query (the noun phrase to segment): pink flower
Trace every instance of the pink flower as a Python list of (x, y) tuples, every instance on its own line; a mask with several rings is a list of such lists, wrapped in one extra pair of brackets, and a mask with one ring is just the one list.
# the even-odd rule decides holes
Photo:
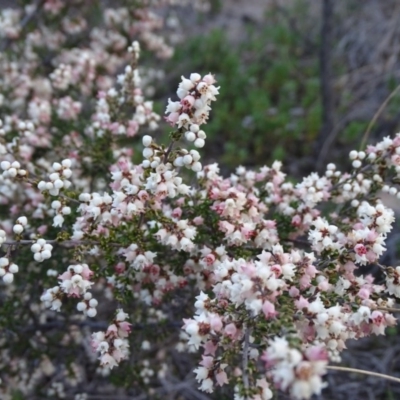
[(369, 298), (371, 294), (370, 290), (368, 288), (364, 287), (359, 290), (358, 295), (361, 299), (365, 300)]
[(274, 317), (279, 314), (275, 311), (275, 305), (266, 300), (263, 304), (262, 306), (262, 310), (264, 313), (266, 319), (274, 318)]
[(107, 338), (108, 336), (117, 337), (118, 335), (118, 328), (114, 323), (107, 328), (106, 334)]
[(374, 324), (378, 326), (385, 323), (385, 319), (382, 312), (376, 310), (372, 312), (370, 317)]
[(302, 220), (300, 216), (299, 215), (295, 215), (295, 217), (294, 215), (291, 222), (295, 227), (299, 227), (301, 224)]
[(216, 332), (222, 331), (221, 330), (223, 326), (222, 320), (220, 316), (215, 314), (212, 314), (210, 317), (209, 322), (210, 320), (210, 328)]
[(218, 347), (218, 344), (215, 344), (211, 341), (207, 341), (204, 345), (204, 355), (208, 355), (209, 354), (213, 356), (215, 356), (216, 351)]
[(208, 85), (212, 85), (217, 82), (216, 81), (214, 75), (210, 74), (208, 74), (204, 76), (202, 80), (208, 84)]
[(181, 101), (181, 103), (184, 109), (189, 109), (194, 105), (195, 99), (193, 96), (189, 95), (186, 95)]
[(291, 286), (289, 290), (289, 295), (292, 297), (298, 297), (300, 293), (299, 289), (297, 287), (293, 286)]
[(326, 349), (321, 346), (313, 346), (306, 349), (305, 354), (306, 356), (309, 361), (327, 361), (328, 359), (328, 354)]
[(225, 385), (223, 384), (228, 384), (229, 382), (226, 372), (222, 370), (219, 370), (215, 375), (216, 380), (218, 385), (221, 386)]
[(358, 243), (360, 244), (358, 244), (354, 247), (354, 251), (360, 256), (364, 255), (368, 252), (367, 251), (366, 247), (362, 244)]
[(318, 289), (322, 292), (327, 291), (330, 287), (329, 281), (328, 280), (325, 280), (321, 281), (318, 285)]
[(117, 274), (122, 274), (125, 270), (126, 267), (125, 264), (126, 263), (120, 262), (116, 264), (114, 268)]
[(165, 117), (166, 122), (167, 122), (172, 126), (173, 126), (177, 123), (180, 114), (178, 112), (174, 112), (169, 115), (170, 116)]
[(72, 276), (71, 272), (68, 270), (66, 271), (62, 274), (58, 276), (58, 280), (59, 279), (63, 281), (66, 280), (70, 280)]
[(298, 310), (301, 310), (305, 308), (308, 308), (309, 304), (308, 300), (306, 299), (302, 296), (301, 295), (299, 299), (295, 301), (295, 305)]
[(275, 264), (271, 266), (271, 270), (274, 274), (276, 278), (279, 278), (281, 276), (282, 272), (282, 268), (279, 264)]
[(128, 124), (128, 129), (127, 127), (126, 133), (127, 137), (132, 137), (136, 135), (139, 129), (139, 125), (137, 121), (133, 120), (130, 120)]
[(202, 358), (202, 362), (201, 360), (200, 365), (204, 366), (205, 368), (210, 369), (212, 368), (214, 362), (214, 358), (210, 356), (204, 356), (203, 354)]
[(231, 337), (233, 337), (235, 336), (237, 332), (237, 328), (236, 328), (235, 324), (231, 323), (227, 325), (226, 325), (224, 330), (227, 335)]
[(123, 321), (118, 324), (119, 329), (118, 334), (119, 332), (120, 337), (127, 337), (128, 335), (131, 331), (132, 324), (125, 321)]
[(204, 258), (205, 263), (209, 266), (210, 266), (214, 263), (216, 258), (214, 254), (210, 253), (211, 254), (206, 255)]
[(90, 280), (94, 273), (89, 268), (86, 264), (83, 264), (83, 270), (81, 274), (84, 279), (86, 280)]

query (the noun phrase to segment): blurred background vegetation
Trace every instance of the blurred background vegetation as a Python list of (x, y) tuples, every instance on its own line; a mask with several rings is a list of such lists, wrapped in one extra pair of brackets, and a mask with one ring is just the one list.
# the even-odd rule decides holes
[[(176, 46), (176, 52), (166, 69), (166, 78), (156, 90), (156, 96), (163, 101), (173, 93), (180, 76), (195, 71), (201, 73), (215, 73), (222, 90), (206, 130), (209, 139), (205, 148), (208, 161), (218, 161), (227, 171), (232, 170), (239, 164), (250, 166), (269, 164), (276, 159), (284, 161), (286, 171), (297, 177), (316, 169), (321, 171), (327, 162), (343, 163), (351, 149), (358, 148), (370, 121), (381, 105), (399, 83), (400, 67), (398, 56), (400, 48), (400, 2), (393, 0), (367, 0), (362, 2), (355, 0), (328, 0), (317, 2), (310, 0), (276, 1), (256, 1), (228, 0), (213, 3), (210, 13), (188, 21), (184, 13), (176, 17), (182, 23), (184, 36)], [(374, 125), (369, 140), (376, 140), (386, 135), (393, 135), (398, 131), (400, 95), (393, 97)]]

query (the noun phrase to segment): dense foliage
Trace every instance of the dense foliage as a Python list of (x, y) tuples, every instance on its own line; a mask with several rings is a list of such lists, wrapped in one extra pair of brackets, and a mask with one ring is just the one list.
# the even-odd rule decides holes
[[(229, 100), (244, 110), (245, 105), (219, 94), (232, 83), (227, 74), (218, 82), (213, 74), (188, 73), (182, 76), (174, 99), (168, 101), (164, 118), (169, 126), (167, 130), (146, 95), (157, 73), (139, 69), (141, 46), (159, 58), (169, 57), (173, 51), (159, 33), (163, 22), (149, 7), (165, 7), (167, 2), (123, 1), (109, 9), (100, 0), (63, 2), (50, 0), (21, 8), (2, 10), (0, 28), (4, 50), (0, 58), (1, 81), (0, 180), (0, 327), (0, 391), (2, 398), (83, 398), (106, 393), (161, 397), (166, 387), (188, 372), (189, 361), (179, 353), (194, 353), (199, 365), (193, 371), (201, 392), (225, 394), (228, 398), (261, 400), (272, 399), (275, 391), (284, 391), (299, 400), (321, 393), (328, 365), (339, 361), (347, 340), (385, 334), (385, 328), (393, 326), (396, 297), (400, 297), (400, 267), (380, 265), (379, 260), (386, 250), (385, 242), (394, 222), (394, 213), (379, 200), (381, 191), (399, 197), (397, 186), (400, 172), (400, 136), (385, 139), (363, 151), (350, 152), (351, 170), (347, 173), (330, 163), (321, 175), (313, 172), (297, 184), (284, 173), (280, 161), (252, 170), (239, 165), (229, 177), (223, 177), (217, 164), (201, 165), (201, 149), (207, 146), (207, 124), (213, 102), (218, 99), (226, 122), (230, 127)], [(290, 86), (287, 77), (271, 65), (267, 82)], [(265, 91), (274, 92), (269, 85), (253, 99), (256, 119), (258, 105), (271, 106)], [(371, 276), (365, 267), (378, 264), (381, 273)], [(257, 121), (260, 136), (264, 121)]]

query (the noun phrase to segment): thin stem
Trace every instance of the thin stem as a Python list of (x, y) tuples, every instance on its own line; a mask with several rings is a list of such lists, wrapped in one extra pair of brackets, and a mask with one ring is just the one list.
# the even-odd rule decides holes
[(367, 170), (371, 168), (371, 164), (366, 164), (368, 165), (365, 165), (361, 168), (359, 170), (355, 170), (353, 174), (350, 177), (343, 181), (339, 182), (331, 187), (329, 190), (331, 193), (338, 188), (351, 181), (354, 180), (359, 173), (363, 173), (367, 171)]
[(400, 89), (400, 85), (398, 85), (390, 94), (381, 105), (373, 117), (369, 124), (360, 144), (360, 149), (364, 148), (372, 128), (375, 123), (392, 98), (395, 96)]
[[(56, 244), (69, 246), (88, 245), (99, 245), (102, 243), (95, 241), (89, 241), (67, 240), (58, 240), (54, 239), (48, 240), (46, 238), (46, 243), (49, 244)], [(15, 245), (30, 245), (36, 243), (37, 239), (31, 239), (33, 240), (7, 241), (3, 242), (2, 245), (14, 246)], [(120, 246), (120, 244), (116, 243), (107, 243), (113, 246)]]
[(400, 311), (400, 309), (396, 308), (380, 307), (378, 307), (377, 310), (385, 311), (395, 313), (399, 313)]
[(242, 363), (242, 377), (246, 395), (245, 399), (246, 398), (247, 398), (249, 387), (248, 366), (249, 346), (250, 328), (247, 328), (245, 332)]
[(64, 193), (59, 193), (58, 197), (60, 197), (70, 201), (77, 204), (81, 204), (81, 202), (77, 199), (72, 198), (63, 194)]
[(164, 164), (167, 163), (169, 155), (172, 150), (174, 143), (174, 141), (171, 141), (167, 150), (165, 153), (164, 158)]
[(335, 1), (333, 0), (322, 0), (321, 30), (320, 34), (321, 38), (321, 43), (319, 51), (319, 63), (320, 89), (322, 109), (322, 124), (321, 129), (316, 141), (315, 150), (315, 155), (319, 154), (321, 148), (334, 128), (334, 114), (335, 110), (334, 103), (334, 97), (332, 81), (332, 58), (334, 5)]
[(308, 240), (295, 239), (285, 238), (286, 239), (282, 239), (282, 241), (289, 242), (296, 244), (308, 246), (310, 246), (310, 242), (306, 241)]
[(373, 376), (385, 379), (394, 381), (400, 383), (400, 378), (399, 378), (392, 376), (371, 371), (357, 369), (355, 368), (344, 367), (338, 366), (327, 366), (327, 369), (348, 372), (352, 372), (367, 375)]

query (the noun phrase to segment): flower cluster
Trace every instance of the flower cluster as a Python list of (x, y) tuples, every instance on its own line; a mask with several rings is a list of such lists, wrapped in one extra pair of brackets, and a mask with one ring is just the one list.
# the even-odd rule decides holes
[(71, 182), (67, 179), (72, 176), (71, 165), (71, 159), (64, 159), (61, 164), (59, 163), (54, 163), (52, 167), (54, 172), (49, 175), (49, 181), (47, 182), (43, 180), (38, 183), (38, 189), (41, 191), (47, 191), (53, 196), (57, 196), (60, 192), (61, 189), (67, 189), (71, 186)]
[[(58, 277), (60, 281), (59, 285), (62, 291), (69, 296), (76, 297), (80, 297), (84, 295), (87, 291), (93, 284), (90, 279), (91, 279), (93, 275), (93, 271), (90, 270), (87, 264), (76, 264), (74, 265), (70, 265), (65, 272)], [(91, 306), (94, 308), (96, 305)]]
[(290, 394), (295, 399), (300, 399), (309, 398), (314, 394), (320, 394), (322, 389), (325, 385), (322, 381), (321, 376), (325, 374), (328, 357), (323, 348), (318, 346), (310, 347), (303, 354), (297, 350), (290, 347), (286, 339), (278, 337), (272, 341), (262, 357), (265, 362), (274, 383), (284, 390), (290, 387)]
[(7, 284), (13, 283), (14, 279), (14, 274), (16, 274), (19, 270), (19, 269), (17, 265), (13, 263), (11, 263), (9, 259), (5, 257), (1, 257), (0, 260), (0, 277), (2, 277), (3, 282)]
[(98, 301), (91, 296), (93, 295), (89, 292), (86, 292), (83, 296), (83, 301), (79, 302), (77, 305), (77, 310), (82, 312), (89, 317), (95, 317), (97, 313), (96, 306), (97, 308), (98, 302)]
[(91, 345), (94, 351), (98, 352), (100, 355), (100, 364), (111, 369), (119, 364), (123, 360), (127, 358), (129, 354), (129, 343), (126, 338), (127, 338), (131, 330), (131, 324), (126, 321), (128, 315), (121, 310), (117, 310), (117, 314), (113, 323), (107, 328), (106, 332), (99, 332), (93, 333), (92, 338)]
[(55, 311), (60, 311), (61, 309), (62, 303), (61, 299), (62, 297), (62, 293), (59, 286), (55, 286), (55, 287), (46, 290), (46, 291), (40, 298), (40, 300), (44, 303), (45, 307)]
[[(378, 198), (381, 190), (399, 198), (400, 158), (400, 134), (361, 151), (350, 152), (351, 170), (347, 173), (330, 163), (323, 174), (312, 173), (296, 184), (283, 173), (280, 161), (254, 170), (240, 166), (228, 177), (223, 176), (217, 164), (202, 165), (199, 149), (205, 146), (207, 124), (212, 104), (219, 92), (214, 75), (193, 73), (178, 84), (177, 101), (168, 100), (165, 119), (173, 128), (166, 145), (156, 135), (161, 123), (143, 87), (145, 72), (139, 71), (140, 42), (161, 57), (170, 55), (170, 47), (154, 33), (160, 26), (160, 18), (148, 10), (146, 1), (132, 14), (129, 7), (106, 8), (102, 26), (91, 29), (87, 36), (88, 22), (76, 12), (78, 3), (89, 16), (92, 6), (78, 0), (71, 2), (43, 1), (43, 20), (56, 21), (63, 29), (16, 29), (26, 12), (1, 12), (0, 35), (8, 40), (15, 60), (0, 59), (1, 92), (8, 95), (0, 135), (0, 203), (2, 207), (0, 225), (0, 276), (7, 287), (3, 294), (12, 298), (7, 304), (17, 304), (14, 329), (29, 324), (24, 332), (35, 332), (28, 345), (38, 349), (53, 343), (58, 331), (64, 330), (61, 345), (86, 349), (90, 336), (92, 350), (98, 354), (103, 375), (124, 361), (130, 369), (143, 353), (156, 351), (160, 331), (168, 333), (168, 348), (158, 349), (154, 360), (141, 359), (142, 370), (134, 378), (145, 384), (168, 378), (170, 372), (165, 366), (174, 355), (170, 348), (200, 353), (201, 360), (194, 373), (201, 390), (211, 393), (219, 386), (233, 385), (236, 399), (268, 400), (280, 389), (296, 399), (309, 399), (325, 387), (323, 379), (329, 362), (339, 362), (347, 341), (383, 333), (397, 322), (391, 313), (400, 295), (400, 268), (381, 265), (395, 213)], [(21, 375), (20, 387), (37, 388), (38, 382), (27, 384), (23, 360), (15, 353), (10, 374), (3, 372), (9, 382)], [(48, 362), (42, 362), (37, 376), (57, 376)], [(69, 302), (76, 301), (78, 315), (65, 320)], [(65, 366), (84, 377), (86, 363)], [(109, 306), (130, 308), (128, 314), (119, 309), (111, 323)], [(11, 350), (1, 347), (0, 354), (8, 363)], [(134, 165), (137, 142), (143, 159)], [(42, 65), (44, 49), (50, 49), (48, 64)], [(81, 358), (94, 363), (92, 351), (88, 351)], [(372, 275), (367, 268), (375, 264), (381, 273)], [(64, 393), (56, 383), (48, 393)], [(132, 334), (128, 316), (137, 329)], [(83, 41), (79, 49), (72, 44)], [(128, 351), (135, 350), (131, 361)]]
[(31, 250), (34, 254), (34, 258), (36, 262), (41, 262), (50, 258), (52, 254), (51, 253), (53, 247), (51, 244), (47, 243), (45, 239), (41, 238), (40, 238), (32, 244), (31, 249)]
[(206, 123), (209, 117), (210, 106), (211, 102), (216, 100), (215, 96), (219, 94), (218, 88), (213, 84), (217, 82), (213, 75), (209, 74), (202, 77), (197, 73), (192, 73), (189, 79), (182, 76), (182, 80), (178, 87), (177, 94), (181, 101), (168, 101), (168, 105), (165, 112), (170, 115), (165, 120), (173, 126), (185, 129), (185, 136), (188, 141), (193, 142), (196, 147), (203, 147), (204, 145), (206, 136), (204, 132), (200, 130), (199, 125)]

